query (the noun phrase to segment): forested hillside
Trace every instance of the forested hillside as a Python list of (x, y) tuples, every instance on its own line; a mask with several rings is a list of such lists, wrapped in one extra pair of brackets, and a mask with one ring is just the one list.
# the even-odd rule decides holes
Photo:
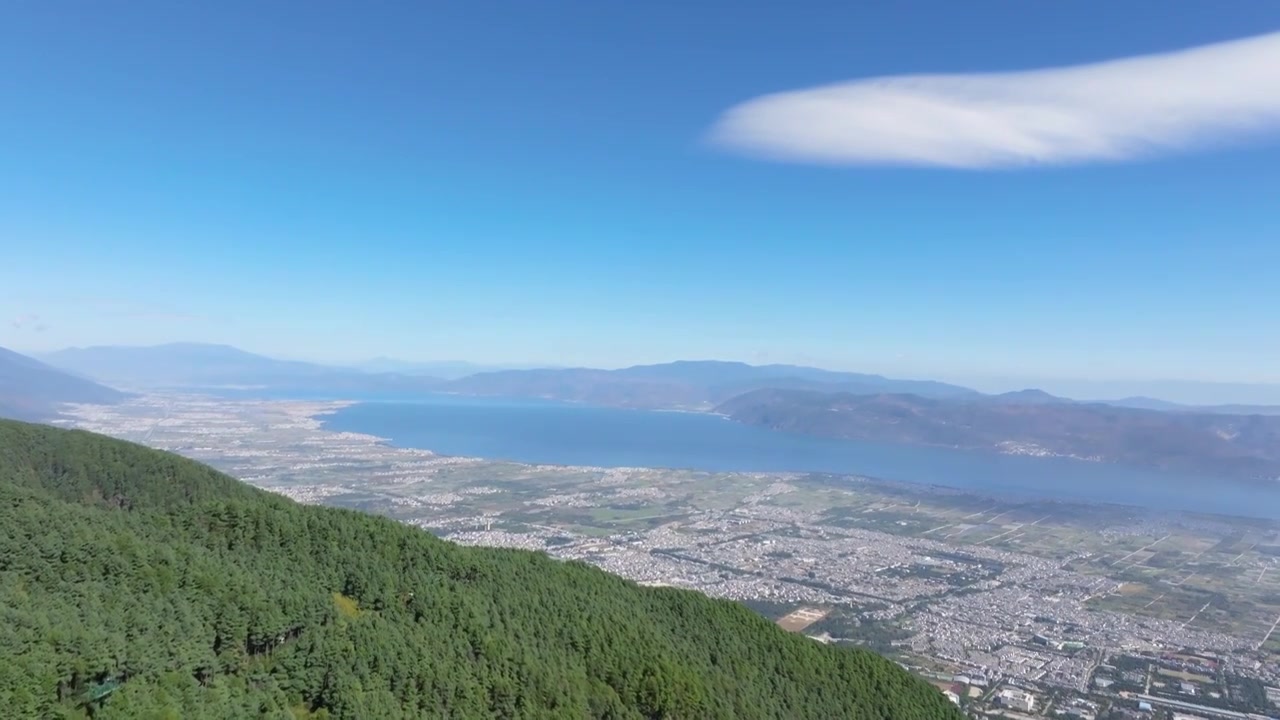
[(942, 720), (961, 716), (939, 692), (875, 654), (825, 646), (780, 630), (742, 606), (679, 590), (641, 587), (584, 565), (521, 551), (462, 548), (386, 519), (337, 509), (302, 506), (248, 487), (194, 462), (96, 435), (0, 420), (0, 705), (6, 718), (80, 717), (109, 718), (779, 718)]

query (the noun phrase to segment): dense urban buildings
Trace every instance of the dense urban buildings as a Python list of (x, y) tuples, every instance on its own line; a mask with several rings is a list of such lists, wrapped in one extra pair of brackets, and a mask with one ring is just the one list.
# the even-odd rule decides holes
[(1265, 717), (1273, 710), (1280, 678), (1275, 629), (1280, 613), (1280, 573), (1270, 572), (1280, 549), (1280, 525), (1268, 521), (996, 498), (860, 478), (813, 475), (520, 465), (395, 448), (372, 436), (325, 431), (322, 417), (341, 403), (223, 400), (191, 395), (150, 395), (115, 406), (77, 406), (69, 424), (174, 451), (212, 464), (246, 481), (303, 502), (352, 507), (387, 515), (459, 543), (536, 549), (562, 559), (581, 560), (644, 584), (679, 586), (742, 602), (819, 642), (862, 644), (896, 657), (971, 712), (1096, 718), (1141, 713), (1140, 706), (1203, 717)]

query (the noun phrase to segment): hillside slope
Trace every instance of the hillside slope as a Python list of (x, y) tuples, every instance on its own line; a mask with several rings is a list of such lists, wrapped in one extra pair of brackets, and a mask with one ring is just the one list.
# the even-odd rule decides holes
[(0, 598), (0, 703), (9, 717), (79, 717), (92, 705), (94, 719), (149, 717), (218, 718), (723, 718), (942, 720), (961, 716), (939, 692), (874, 653), (825, 646), (783, 631), (741, 606), (674, 589), (643, 588), (593, 568), (523, 551), (463, 548), (387, 519), (336, 509), (304, 506), (250, 488), (194, 462), (96, 435), (0, 421)]
[(1059, 455), (1225, 477), (1268, 479), (1280, 477), (1280, 417), (1189, 412), (1164, 412), (1071, 402), (1033, 391), (972, 399), (930, 399), (907, 394), (860, 395), (782, 390), (749, 392), (720, 405), (717, 410), (740, 422), (782, 430), (829, 437), (982, 450), (1016, 454)]
[(27, 419), (42, 419), (56, 414), (59, 404), (70, 403), (110, 404), (124, 399), (126, 395), (116, 390), (64, 372), (24, 355), (0, 347), (0, 417)]

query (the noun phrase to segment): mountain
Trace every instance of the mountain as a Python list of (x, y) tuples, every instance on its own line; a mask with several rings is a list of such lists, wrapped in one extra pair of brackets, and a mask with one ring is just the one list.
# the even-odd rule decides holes
[(135, 388), (172, 389), (250, 388), (277, 392), (322, 393), (331, 396), (407, 395), (437, 391), (474, 395), (545, 398), (620, 407), (707, 410), (732, 397), (763, 388), (834, 391), (858, 393), (901, 392), (930, 397), (976, 397), (976, 391), (942, 382), (891, 379), (876, 375), (840, 372), (790, 365), (755, 366), (737, 362), (685, 361), (612, 370), (580, 368), (507, 369), (471, 373), (481, 366), (464, 363), (407, 363), (381, 357), (352, 369), (265, 357), (222, 344), (176, 343), (150, 347), (106, 346), (67, 349), (41, 356), (48, 364), (97, 380)]
[[(1134, 398), (1141, 399), (1154, 398), (1179, 405), (1196, 407), (1207, 406), (1280, 406), (1280, 383), (1246, 382), (1223, 382), (1188, 380), (1092, 380), (1041, 378), (1036, 381), (1021, 379), (1023, 385), (1042, 387), (1058, 395), (1076, 398)], [(1013, 381), (1005, 377), (1004, 382)]]
[(30, 357), (0, 347), (0, 417), (28, 419), (42, 419), (56, 415), (59, 405), (66, 403), (110, 404), (123, 400), (128, 396), (116, 390), (56, 369)]
[(1073, 457), (1209, 475), (1256, 479), (1280, 479), (1280, 417), (1196, 412), (1166, 412), (1063, 401), (1038, 393), (1021, 393), (1002, 401), (1000, 396), (928, 398), (907, 394), (864, 395), (784, 390), (764, 390), (747, 393), (721, 404), (717, 410), (740, 422), (782, 430), (830, 437), (994, 451), (1000, 453)]
[(59, 368), (108, 381), (140, 386), (177, 386), (247, 384), (265, 377), (303, 377), (323, 375), (334, 371), (330, 368), (310, 363), (279, 360), (243, 351), (231, 346), (199, 343), (173, 343), (155, 346), (101, 346), (67, 349), (42, 355), (43, 360)]
[(976, 395), (971, 389), (939, 382), (889, 379), (878, 375), (838, 372), (791, 365), (755, 366), (743, 363), (712, 361), (680, 361), (666, 364), (637, 366), (616, 370), (576, 369), (541, 369), (480, 373), (451, 382), (446, 386), (448, 390), (465, 394), (534, 397), (625, 407), (671, 409), (708, 409), (735, 396), (761, 388), (835, 391), (857, 393), (902, 392), (931, 397), (960, 397)]
[(1174, 412), (1193, 412), (1236, 415), (1280, 415), (1280, 406), (1270, 405), (1248, 405), (1238, 404), (1216, 405), (1186, 405), (1143, 396), (1135, 396), (1116, 400), (1100, 401), (1105, 404), (1122, 407)]
[(1113, 400), (1105, 400), (1100, 402), (1117, 407), (1162, 411), (1171, 411), (1188, 409), (1188, 406), (1155, 398), (1140, 396), (1134, 396)]
[(1026, 389), (982, 397), (982, 401), (999, 405), (1037, 405), (1071, 403), (1073, 400), (1052, 395), (1042, 390), (1036, 389)]
[(5, 421), (0, 422), (0, 607), (0, 704), (7, 717), (182, 718), (447, 718), (777, 719), (961, 720), (962, 714), (932, 686), (870, 651), (824, 645), (783, 630), (738, 604), (672, 588), (645, 588), (589, 566), (527, 551), (461, 547), (386, 518), (346, 510), (302, 505), (246, 486), (201, 464), (90, 433)]
[(372, 373), (305, 362), (280, 360), (247, 352), (230, 346), (198, 343), (174, 343), (155, 346), (102, 346), (61, 350), (41, 357), (51, 365), (105, 382), (139, 388), (188, 388), (251, 387), (283, 392), (300, 392), (340, 394), (405, 393), (426, 392), (440, 384), (435, 378), (388, 373)]

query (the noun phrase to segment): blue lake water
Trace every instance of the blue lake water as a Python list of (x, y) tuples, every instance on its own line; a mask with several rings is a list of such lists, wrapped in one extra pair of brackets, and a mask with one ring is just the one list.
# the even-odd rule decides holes
[(1138, 468), (1053, 458), (1038, 458), (817, 438), (748, 426), (707, 414), (616, 409), (541, 401), (436, 395), (418, 397), (406, 402), (363, 402), (326, 417), (326, 428), (382, 436), (396, 446), (426, 449), (444, 454), (533, 463), (600, 466), (684, 468), (714, 471), (804, 471), (862, 475), (891, 480), (947, 486), (992, 495), (1137, 505), (1155, 509), (1215, 513), (1280, 519), (1280, 488), (1254, 486), (1232, 481), (1172, 474)]

